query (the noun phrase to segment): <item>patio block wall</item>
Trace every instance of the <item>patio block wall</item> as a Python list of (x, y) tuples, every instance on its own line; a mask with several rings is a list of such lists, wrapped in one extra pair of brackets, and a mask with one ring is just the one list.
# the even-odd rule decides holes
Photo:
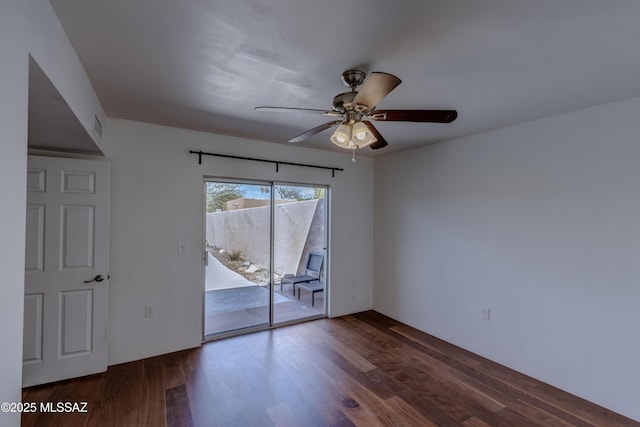
[[(268, 206), (209, 213), (206, 218), (206, 236), (207, 244), (230, 252), (239, 251), (245, 259), (256, 265), (267, 268), (269, 264), (269, 250), (270, 210)], [(276, 205), (275, 210), (274, 248), (275, 264), (275, 274), (280, 275), (298, 272), (304, 254), (311, 250), (322, 250), (323, 234), (324, 229), (323, 224), (314, 224), (314, 222), (324, 222), (323, 215), (316, 215), (316, 211), (319, 205), (317, 199)], [(309, 247), (317, 245), (321, 247)]]

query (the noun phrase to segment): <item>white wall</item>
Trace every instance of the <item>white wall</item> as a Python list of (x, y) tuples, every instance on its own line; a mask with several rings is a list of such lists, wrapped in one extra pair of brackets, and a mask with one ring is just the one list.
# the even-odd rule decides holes
[[(329, 298), (330, 315), (336, 316), (372, 308), (373, 178), (373, 159), (361, 158), (355, 164), (350, 161), (350, 155), (243, 139), (121, 120), (109, 119), (106, 144), (112, 164), (111, 228), (110, 339), (110, 365), (196, 346), (201, 343), (203, 272), (200, 255), (204, 242), (204, 209), (203, 176), (275, 180), (298, 183), (331, 185), (331, 250), (329, 263), (331, 290)], [(279, 174), (274, 171), (276, 165), (204, 156), (202, 165), (197, 165), (197, 156), (188, 154), (190, 149), (270, 159), (342, 167), (346, 170), (332, 178), (330, 171), (281, 165)], [(144, 318), (144, 306), (154, 306), (154, 318)], [(186, 255), (178, 255), (177, 247), (179, 241), (186, 243)], [(356, 287), (351, 287), (351, 280), (356, 280)]]
[[(0, 301), (0, 322), (3, 326), (0, 335), (3, 349), (0, 353), (0, 401), (19, 401), (21, 388), (25, 226), (27, 141), (28, 63), (30, 53), (41, 66), (86, 127), (92, 128), (94, 110), (100, 114), (102, 110), (77, 57), (47, 0), (3, 0), (0, 4), (0, 105), (0, 198), (0, 233), (3, 245), (0, 249), (0, 271), (2, 275), (2, 297)], [(0, 413), (0, 426), (19, 425), (19, 414)]]
[[(2, 347), (0, 354), (0, 402), (21, 402), (22, 330), (23, 310), (26, 180), (27, 114), (28, 60), (25, 47), (19, 36), (24, 25), (24, 14), (19, 0), (2, 1), (0, 8), (0, 91), (0, 164), (0, 234), (2, 241), (0, 248), (0, 265), (2, 297), (0, 301), (0, 340)], [(20, 419), (19, 414), (9, 414), (0, 412), (0, 425), (6, 426), (19, 425)]]
[[(374, 309), (455, 344), (636, 419), (640, 420), (638, 381), (640, 377), (640, 153), (640, 98), (637, 98), (437, 144), (376, 159), (375, 166), (375, 262)], [(481, 320), (482, 308), (491, 308), (491, 320)]]

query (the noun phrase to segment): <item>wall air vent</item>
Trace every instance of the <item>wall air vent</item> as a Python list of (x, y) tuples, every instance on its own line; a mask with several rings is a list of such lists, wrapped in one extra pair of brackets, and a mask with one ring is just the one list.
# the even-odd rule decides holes
[(100, 120), (97, 115), (94, 115), (94, 126), (93, 131), (96, 136), (101, 140), (102, 136), (103, 128), (102, 122)]

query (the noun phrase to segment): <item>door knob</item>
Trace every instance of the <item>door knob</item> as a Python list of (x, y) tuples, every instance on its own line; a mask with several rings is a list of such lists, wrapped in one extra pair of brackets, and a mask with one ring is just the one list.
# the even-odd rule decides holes
[(98, 282), (98, 283), (103, 281), (104, 279), (105, 278), (101, 275), (96, 275), (92, 280), (84, 281), (85, 285), (86, 284), (94, 282)]

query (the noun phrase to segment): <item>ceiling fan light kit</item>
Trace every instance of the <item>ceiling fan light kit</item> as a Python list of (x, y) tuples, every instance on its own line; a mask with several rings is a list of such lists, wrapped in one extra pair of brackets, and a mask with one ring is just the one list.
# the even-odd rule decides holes
[[(370, 120), (377, 121), (398, 121), (444, 123), (449, 123), (457, 118), (457, 112), (453, 110), (376, 110), (377, 104), (401, 83), (400, 79), (388, 73), (372, 72), (365, 81), (366, 74), (359, 70), (348, 70), (342, 73), (342, 81), (352, 91), (339, 94), (334, 97), (331, 111), (326, 111), (318, 109), (262, 106), (255, 109), (266, 111), (289, 111), (317, 113), (340, 119), (323, 124), (294, 137), (288, 142), (299, 142), (334, 126), (339, 126), (329, 138), (333, 143), (342, 148), (353, 150), (369, 146), (373, 149), (379, 149), (389, 145)], [(356, 89), (361, 85), (360, 91)]]
[(357, 122), (353, 124), (341, 124), (332, 135), (330, 139), (336, 145), (342, 148), (348, 149), (363, 148), (372, 144), (377, 141), (377, 138), (373, 135), (365, 124), (361, 122)]

